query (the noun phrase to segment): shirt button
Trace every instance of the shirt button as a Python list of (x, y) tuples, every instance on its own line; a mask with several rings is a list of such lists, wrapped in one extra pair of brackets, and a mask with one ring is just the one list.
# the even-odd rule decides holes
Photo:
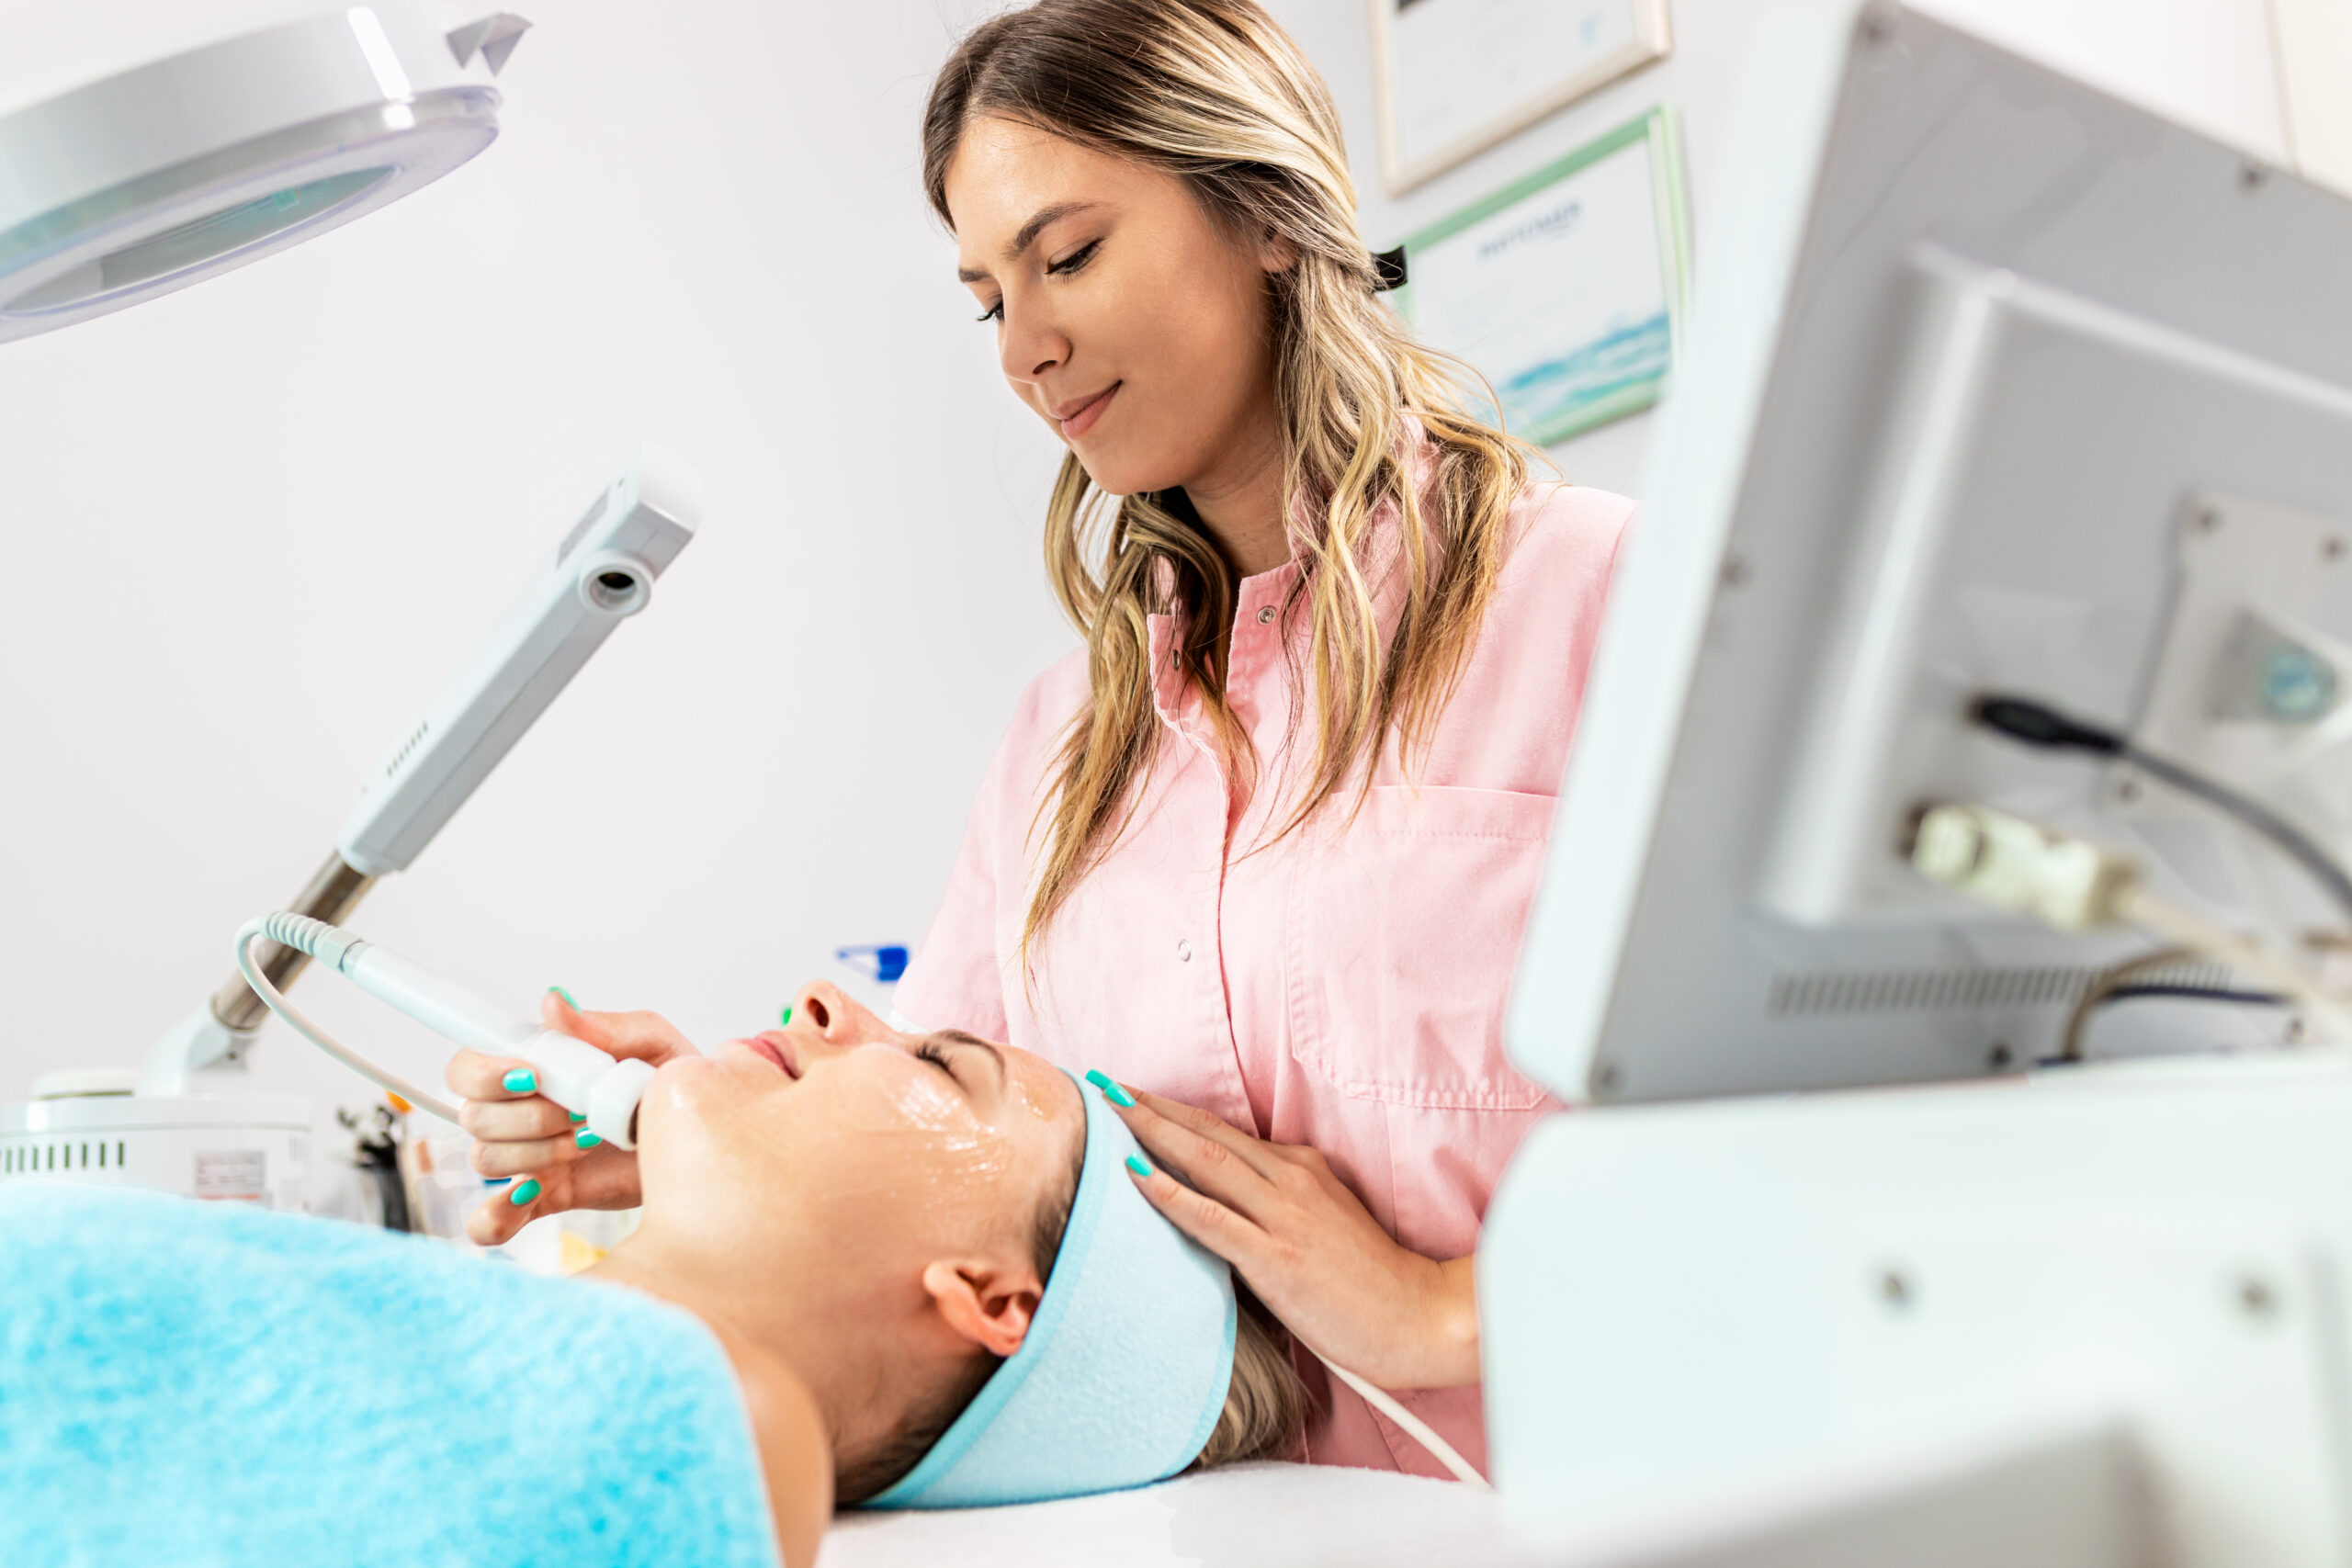
[(1259, 624), (1263, 625), (1271, 624), (1275, 618), (1276, 611), (1274, 606), (1268, 605), (1261, 608), (1257, 613), (1256, 618)]
[(1192, 956), (1192, 949), (1188, 940), (1180, 939), (1176, 951), (1180, 962), (1189, 962)]

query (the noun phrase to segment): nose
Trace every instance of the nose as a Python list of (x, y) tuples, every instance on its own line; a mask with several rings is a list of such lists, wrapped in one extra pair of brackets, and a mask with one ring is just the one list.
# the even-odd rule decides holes
[(1071, 346), (1065, 333), (1040, 310), (1033, 307), (1016, 311), (1008, 300), (1004, 325), (1000, 341), (1001, 364), (1007, 378), (1017, 385), (1039, 381), (1069, 359)]
[(873, 1039), (881, 1023), (870, 1011), (830, 982), (816, 979), (804, 986), (793, 1004), (793, 1028), (797, 1032), (806, 1027), (826, 1044), (842, 1046), (861, 1043)]

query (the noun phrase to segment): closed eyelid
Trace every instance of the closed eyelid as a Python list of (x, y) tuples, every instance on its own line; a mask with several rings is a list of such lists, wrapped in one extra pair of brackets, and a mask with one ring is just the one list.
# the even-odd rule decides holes
[(1010, 1082), (1010, 1071), (1001, 1051), (994, 1044), (959, 1030), (949, 1029), (933, 1032), (923, 1039), (922, 1047), (935, 1051), (940, 1046), (978, 1050), (986, 1053), (997, 1069), (1000, 1090)]
[(926, 1037), (913, 1046), (910, 1053), (919, 1061), (944, 1077), (954, 1090), (968, 1103), (975, 1099), (975, 1087), (965, 1075), (958, 1075), (948, 1053), (936, 1039)]

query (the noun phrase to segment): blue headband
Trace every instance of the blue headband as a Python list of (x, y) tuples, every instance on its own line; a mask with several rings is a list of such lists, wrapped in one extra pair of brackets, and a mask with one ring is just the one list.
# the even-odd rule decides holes
[(910, 1472), (866, 1506), (886, 1508), (940, 1508), (1024, 1503), (1132, 1487), (1171, 1476), (1198, 1457), (1223, 1410), (1231, 1371), (1237, 1312), (1231, 1275), (1225, 1263), (1184, 1236), (1149, 1203), (1123, 1168), (1138, 1145), (1115, 1112), (1080, 1085), (1087, 1120), (1084, 1162), (1055, 1265), (1020, 1349), (999, 1367), (968, 1406)]

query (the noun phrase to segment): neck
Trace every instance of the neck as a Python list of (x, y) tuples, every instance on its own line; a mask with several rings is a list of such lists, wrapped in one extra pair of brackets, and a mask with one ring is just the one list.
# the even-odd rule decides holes
[(698, 1250), (676, 1246), (659, 1232), (646, 1226), (619, 1245), (586, 1271), (601, 1281), (626, 1285), (671, 1303), (753, 1341), (764, 1344), (788, 1342), (800, 1325), (792, 1322), (793, 1304), (785, 1292), (752, 1296), (723, 1269), (709, 1269)]
[(887, 1311), (880, 1303), (829, 1301), (823, 1290), (832, 1272), (814, 1267), (797, 1278), (779, 1278), (773, 1269), (745, 1268), (741, 1255), (715, 1258), (709, 1248), (681, 1243), (649, 1225), (631, 1236), (587, 1271), (597, 1280), (633, 1288), (684, 1309), (703, 1320), (727, 1347), (741, 1377), (751, 1378), (757, 1361), (769, 1359), (788, 1368), (813, 1399), (836, 1450), (871, 1437), (870, 1427), (890, 1421), (893, 1388), (885, 1388), (880, 1358), (864, 1352), (872, 1347), (846, 1343), (833, 1325), (847, 1323), (878, 1324)]
[(807, 1325), (794, 1324), (789, 1291), (755, 1297), (696, 1261), (691, 1254), (641, 1232), (587, 1272), (600, 1280), (639, 1290), (695, 1314), (713, 1333), (733, 1369), (763, 1476), (777, 1543), (787, 1568), (807, 1568), (814, 1562), (836, 1500), (836, 1465), (850, 1412), (839, 1380), (809, 1375), (837, 1367), (844, 1358), (810, 1354), (804, 1344), (797, 1354), (786, 1353)]
[(1250, 439), (1237, 445), (1214, 473), (1182, 485), (1186, 497), (1238, 575), (1254, 576), (1282, 565), (1293, 556), (1283, 502), (1283, 455), (1278, 423), (1269, 412)]

